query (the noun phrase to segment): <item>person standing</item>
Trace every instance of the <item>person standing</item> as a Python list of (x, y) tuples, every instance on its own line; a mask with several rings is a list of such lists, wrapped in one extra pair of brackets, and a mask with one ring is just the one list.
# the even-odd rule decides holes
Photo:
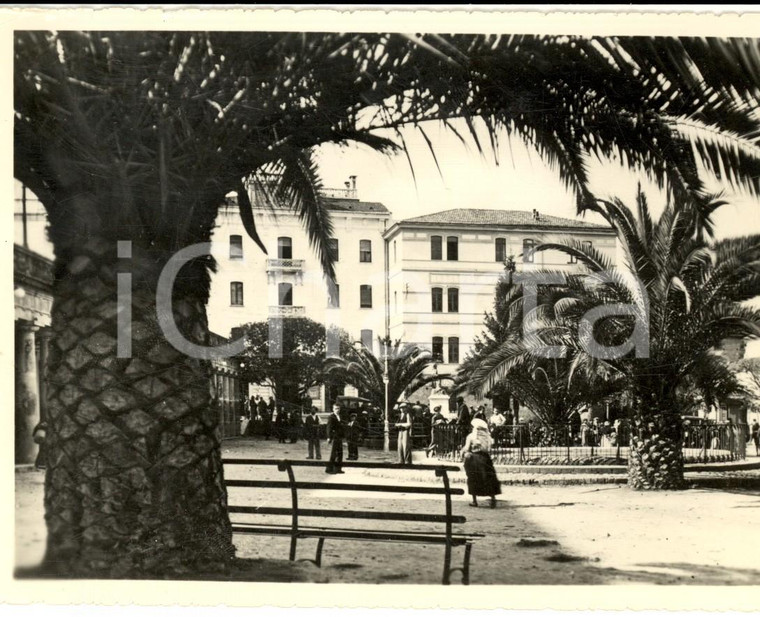
[(754, 443), (756, 451), (756, 455), (760, 456), (760, 422), (759, 424), (756, 418), (751, 427), (751, 439)]
[(338, 474), (346, 473), (341, 468), (343, 457), (343, 449), (344, 427), (340, 415), (341, 410), (339, 404), (333, 404), (333, 412), (329, 417), (327, 421), (327, 432), (328, 442), (331, 446), (329, 462), (325, 469), (325, 473)]
[(286, 441), (287, 420), (286, 413), (282, 405), (278, 405), (277, 414), (275, 420), (275, 432), (278, 438), (278, 443), (285, 443)]
[(46, 457), (45, 446), (47, 430), (47, 422), (43, 420), (38, 423), (33, 430), (32, 438), (35, 444), (39, 445), (38, 452), (34, 466), (35, 470), (42, 470), (46, 469)]
[(469, 431), (472, 418), (469, 410), (462, 396), (457, 397), (457, 418), (456, 422), (459, 430), (459, 439), (462, 440)]
[(445, 418), (441, 412), (441, 406), (435, 406), (433, 412), (431, 419), (430, 442), (426, 449), (426, 457), (435, 456), (437, 448), (436, 437), (436, 426), (443, 425), (446, 423)]
[(478, 507), (477, 496), (490, 496), (490, 508), (496, 508), (496, 495), (501, 494), (501, 489), (490, 454), (491, 440), (487, 423), (482, 418), (476, 418), (471, 421), (472, 430), (466, 439), (461, 453), (464, 460), (464, 466), (467, 478), (468, 493), (472, 496), (472, 501), (469, 505), (473, 507)]
[(308, 443), (308, 454), (307, 459), (314, 459), (321, 460), (320, 442), (319, 435), (319, 429), (320, 421), (318, 416), (316, 407), (312, 407), (309, 415), (305, 418), (304, 425), (304, 437)]
[(347, 428), (346, 435), (348, 452), (347, 460), (352, 461), (358, 460), (358, 448), (363, 436), (363, 431), (361, 425), (358, 420), (356, 413), (352, 413)]
[(293, 444), (297, 443), (302, 423), (300, 409), (292, 409), (289, 415), (289, 425), (290, 443)]
[(262, 428), (262, 432), (265, 437), (265, 441), (270, 439), (272, 427), (272, 416), (262, 396), (258, 401), (257, 406)]
[(413, 424), (412, 414), (407, 403), (402, 403), (399, 407), (399, 421), (394, 425), (398, 429), (397, 446), (398, 455), (400, 464), (408, 465), (412, 464), (412, 456), (410, 440), (410, 436)]

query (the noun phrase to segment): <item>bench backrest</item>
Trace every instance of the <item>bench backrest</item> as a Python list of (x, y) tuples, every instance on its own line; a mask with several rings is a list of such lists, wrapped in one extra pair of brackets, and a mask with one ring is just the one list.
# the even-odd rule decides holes
[[(342, 462), (342, 468), (384, 469), (410, 471), (432, 471), (442, 482), (442, 486), (409, 486), (363, 483), (298, 482), (295, 478), (294, 467), (325, 467), (321, 461), (223, 458), (224, 465), (276, 466), (278, 470), (287, 474), (287, 480), (232, 479), (224, 481), (227, 487), (291, 489), (291, 508), (281, 507), (228, 505), (229, 513), (272, 515), (291, 515), (292, 534), (297, 534), (299, 517), (318, 518), (341, 518), (407, 521), (445, 524), (446, 539), (451, 540), (453, 524), (466, 523), (466, 517), (452, 515), (451, 495), (464, 495), (464, 489), (450, 487), (448, 472), (461, 470), (457, 465), (407, 465), (379, 463)], [(442, 495), (445, 501), (445, 514), (396, 512), (371, 510), (346, 510), (299, 508), (298, 489), (316, 490), (349, 491)]]

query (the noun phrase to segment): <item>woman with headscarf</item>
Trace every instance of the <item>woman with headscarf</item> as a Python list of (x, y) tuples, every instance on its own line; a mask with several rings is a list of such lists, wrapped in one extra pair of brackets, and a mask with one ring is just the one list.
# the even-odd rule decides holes
[(496, 508), (496, 495), (501, 493), (501, 489), (490, 454), (491, 442), (488, 426), (484, 419), (476, 418), (471, 421), (472, 430), (466, 439), (462, 452), (467, 480), (468, 491), (472, 498), (471, 507), (478, 507), (477, 496), (490, 496), (490, 508)]

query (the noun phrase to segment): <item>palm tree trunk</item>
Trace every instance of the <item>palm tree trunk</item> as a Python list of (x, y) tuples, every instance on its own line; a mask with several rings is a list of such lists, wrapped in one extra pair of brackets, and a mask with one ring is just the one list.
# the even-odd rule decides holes
[[(156, 282), (167, 255), (143, 254), (118, 262), (115, 243), (91, 238), (65, 260), (57, 260), (58, 277), (55, 282), (49, 371), (47, 465), (45, 484), (45, 515), (48, 533), (44, 569), (55, 575), (97, 577), (173, 577), (192, 572), (218, 570), (234, 556), (221, 459), (218, 420), (210, 405), (210, 368), (207, 361), (190, 358), (171, 347), (158, 327), (155, 304)], [(205, 345), (208, 337), (203, 285), (184, 284), (174, 294), (174, 316), (179, 328), (189, 340)], [(117, 270), (132, 273), (132, 352), (129, 358), (117, 358)]]
[(662, 413), (655, 416), (650, 414), (639, 414), (639, 430), (632, 435), (629, 452), (628, 485), (635, 490), (656, 490), (679, 489), (684, 486), (681, 418), (677, 413)]

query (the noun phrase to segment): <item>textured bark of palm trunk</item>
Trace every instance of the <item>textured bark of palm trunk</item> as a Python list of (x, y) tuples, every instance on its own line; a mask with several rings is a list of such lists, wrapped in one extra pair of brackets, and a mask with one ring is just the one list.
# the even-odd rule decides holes
[[(154, 287), (166, 258), (145, 255), (118, 262), (115, 243), (91, 240), (68, 258), (55, 284), (49, 369), (47, 467), (45, 486), (45, 513), (48, 534), (44, 570), (63, 576), (112, 577), (173, 577), (192, 572), (222, 569), (234, 556), (223, 476), (217, 418), (210, 407), (210, 375), (207, 361), (190, 358), (170, 346), (157, 325)], [(189, 340), (206, 345), (208, 333), (202, 286), (185, 285), (175, 294), (174, 315), (179, 328)], [(132, 355), (128, 358), (117, 358), (117, 271), (133, 273)]]
[(628, 476), (628, 485), (635, 490), (663, 490), (684, 488), (684, 465), (682, 445), (682, 430), (680, 417), (674, 413), (664, 413), (650, 418), (648, 422), (642, 422), (638, 435), (632, 435), (629, 453)]

